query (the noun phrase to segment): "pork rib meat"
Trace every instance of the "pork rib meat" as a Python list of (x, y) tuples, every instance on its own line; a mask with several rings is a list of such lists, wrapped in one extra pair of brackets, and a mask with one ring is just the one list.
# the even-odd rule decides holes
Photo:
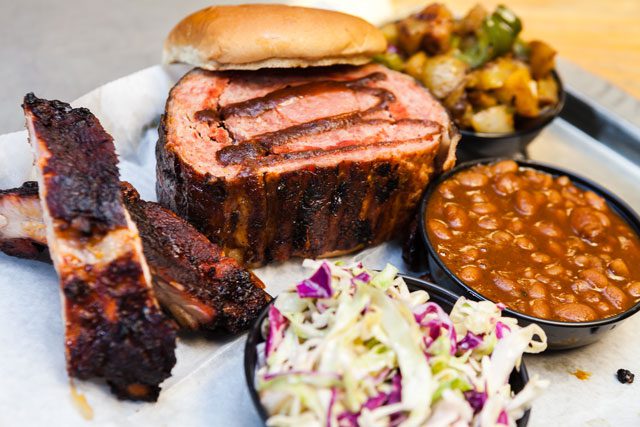
[[(212, 243), (192, 226), (172, 212), (155, 203), (141, 200), (136, 190), (128, 182), (122, 182), (121, 186), (124, 202), (140, 233), (144, 252), (152, 276), (154, 290), (160, 304), (185, 329), (206, 329), (211, 330), (222, 327), (233, 333), (247, 329), (271, 298), (263, 289), (264, 285), (254, 274), (239, 265), (234, 259), (224, 256), (220, 248)], [(0, 221), (4, 221), (0, 228), (0, 251), (13, 256), (48, 261), (47, 244), (36, 182), (25, 182), (22, 187), (11, 190), (0, 191)]]
[(176, 326), (161, 310), (151, 288), (151, 280), (137, 229), (126, 210), (121, 196), (116, 154), (113, 141), (89, 110), (82, 108), (74, 109), (64, 102), (43, 100), (28, 93), (23, 104), (31, 143), (35, 152), (39, 191), (48, 245), (52, 260), (59, 277), (62, 291), (67, 368), (70, 375), (80, 379), (103, 377), (119, 398), (153, 401), (157, 399), (160, 389), (159, 384), (168, 377), (175, 362)]
[(7, 190), (0, 190), (0, 251), (12, 256), (43, 261), (50, 260), (46, 239), (45, 228), (39, 199), (37, 182), (27, 181), (19, 188)]

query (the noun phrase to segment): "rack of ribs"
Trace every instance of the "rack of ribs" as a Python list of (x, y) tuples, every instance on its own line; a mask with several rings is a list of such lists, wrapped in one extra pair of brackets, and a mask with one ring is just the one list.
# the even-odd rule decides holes
[(171, 90), (160, 129), (157, 150), (157, 193), (159, 202), (186, 219), (213, 241), (221, 245), (225, 253), (249, 265), (260, 265), (293, 257), (323, 257), (346, 253), (401, 236), (412, 218), (424, 188), (434, 175), (453, 166), (459, 135), (443, 106), (411, 77), (375, 64), (360, 67), (329, 67), (299, 70), (272, 70), (215, 72), (195, 69), (185, 75)]
[(176, 326), (161, 310), (151, 288), (151, 279), (136, 226), (125, 208), (121, 195), (115, 148), (112, 139), (89, 110), (82, 108), (74, 109), (64, 102), (43, 100), (28, 93), (23, 104), (30, 141), (35, 151), (40, 200), (49, 252), (60, 281), (62, 294), (67, 368), (70, 376), (81, 379), (104, 378), (118, 398), (155, 401), (160, 391), (159, 384), (168, 377), (175, 362)]
[[(128, 182), (121, 182), (121, 188), (125, 205), (140, 234), (144, 252), (151, 274), (155, 293), (161, 306), (185, 329), (205, 329), (212, 330), (221, 327), (233, 333), (247, 329), (271, 298), (263, 289), (264, 285), (254, 274), (239, 265), (234, 259), (224, 256), (220, 248), (212, 243), (192, 226), (172, 212), (155, 203), (141, 200), (136, 190)], [(0, 251), (13, 256), (48, 261), (47, 244), (36, 182), (25, 182), (21, 188), (0, 191), (0, 225)]]

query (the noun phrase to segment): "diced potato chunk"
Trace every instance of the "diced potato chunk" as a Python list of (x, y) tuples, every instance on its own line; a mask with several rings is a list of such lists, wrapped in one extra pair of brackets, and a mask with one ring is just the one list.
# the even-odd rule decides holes
[(469, 99), (474, 106), (480, 109), (491, 107), (497, 105), (498, 101), (495, 97), (486, 92), (482, 91), (470, 91), (468, 95)]
[(534, 78), (539, 79), (548, 75), (555, 67), (555, 59), (556, 51), (543, 41), (533, 41), (529, 43), (530, 51), (530, 55), (529, 60), (531, 68), (531, 72)]
[(428, 22), (412, 17), (408, 17), (398, 23), (398, 45), (408, 54), (412, 54), (418, 51), (421, 45), (423, 39), (429, 30), (430, 26)]
[(505, 98), (512, 99), (517, 113), (526, 117), (536, 117), (539, 113), (537, 91), (537, 87), (535, 83), (532, 79), (526, 67), (516, 69), (507, 79), (503, 87), (500, 91), (503, 93)]
[(559, 83), (551, 74), (555, 66), (556, 51), (546, 43), (541, 41), (526, 42), (520, 37), (522, 22), (511, 10), (500, 4), (491, 13), (480, 4), (475, 5), (461, 18), (454, 18), (448, 7), (441, 3), (431, 3), (418, 12), (380, 28), (392, 46), (386, 54), (376, 56), (375, 59), (393, 69), (402, 71), (423, 83), (442, 103), (458, 126), (480, 132), (501, 133), (514, 131), (514, 121), (540, 116), (559, 102)]
[(480, 111), (474, 114), (471, 120), (471, 124), (476, 132), (487, 133), (508, 133), (514, 131), (514, 126), (513, 115), (505, 105), (498, 105)]
[(486, 9), (480, 4), (476, 4), (469, 11), (462, 19), (459, 24), (459, 30), (464, 34), (472, 33), (481, 28), (483, 21), (488, 13)]
[(427, 59), (423, 69), (422, 82), (437, 98), (441, 99), (445, 97), (463, 82), (466, 72), (467, 64), (461, 60), (451, 55), (438, 55)]
[(405, 66), (405, 72), (413, 77), (417, 79), (421, 79), (425, 63), (427, 60), (427, 56), (424, 51), (419, 51), (408, 59)]
[(397, 23), (389, 23), (380, 28), (385, 37), (388, 43), (393, 45), (397, 45), (398, 41), (398, 28), (396, 24)]
[(551, 105), (555, 104), (559, 101), (558, 96), (558, 92), (559, 88), (555, 79), (551, 74), (547, 77), (537, 81), (538, 93), (538, 100), (541, 105)]
[(452, 110), (456, 107), (455, 106), (465, 98), (465, 86), (463, 82), (462, 82), (444, 98), (443, 103), (447, 109)]
[(478, 80), (476, 86), (476, 88), (483, 90), (490, 90), (500, 88), (504, 85), (509, 76), (517, 69), (522, 66), (522, 64), (509, 58), (498, 58), (498, 59), (489, 63), (478, 71)]

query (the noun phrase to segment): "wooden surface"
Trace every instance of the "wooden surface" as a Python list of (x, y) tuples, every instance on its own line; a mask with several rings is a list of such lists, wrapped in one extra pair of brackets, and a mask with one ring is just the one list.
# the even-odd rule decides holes
[[(607, 1), (587, 0), (481, 0), (480, 3), (490, 10), (498, 4), (505, 4), (510, 8), (522, 19), (524, 27), (522, 35), (525, 40), (540, 39), (549, 43), (558, 51), (561, 56), (581, 66), (591, 72), (612, 82), (640, 100), (640, 0), (611, 0)], [(463, 0), (440, 0), (445, 4), (457, 15), (465, 14), (477, 1)], [(393, 0), (401, 8), (431, 3), (427, 1), (406, 0)]]

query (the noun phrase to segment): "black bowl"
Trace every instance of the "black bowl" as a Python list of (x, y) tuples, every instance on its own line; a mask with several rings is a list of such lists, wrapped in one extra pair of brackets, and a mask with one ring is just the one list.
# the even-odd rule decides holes
[[(268, 310), (273, 301), (263, 309), (248, 334), (245, 349), (244, 364), (245, 376), (250, 395), (254, 405), (261, 419), (266, 422), (268, 415), (260, 400), (258, 393), (255, 386), (255, 375), (257, 362), (258, 358), (257, 353), (257, 345), (265, 341), (261, 333), (261, 326), (263, 322), (268, 315)], [(432, 283), (411, 277), (402, 275), (404, 279), (411, 291), (420, 290), (424, 290), (428, 292), (430, 296), (430, 300), (440, 305), (446, 312), (450, 312), (458, 298), (455, 294)], [(514, 369), (509, 380), (512, 390), (516, 393), (520, 392), (525, 386), (529, 379), (527, 370), (523, 360), (519, 371)], [(530, 416), (530, 410), (527, 410), (517, 422), (517, 427), (526, 427)]]
[(565, 93), (562, 81), (555, 70), (551, 72), (558, 85), (558, 103), (544, 112), (539, 116), (534, 118), (516, 118), (515, 131), (511, 133), (480, 133), (472, 130), (460, 129), (461, 137), (457, 150), (457, 156), (460, 161), (467, 161), (475, 159), (491, 157), (507, 157), (518, 156), (522, 158), (528, 158), (527, 147), (549, 123), (559, 115), (565, 103)]
[[(504, 310), (510, 316), (516, 318), (521, 325), (536, 323), (546, 332), (548, 340), (548, 350), (561, 350), (575, 348), (590, 344), (600, 339), (626, 319), (640, 310), (640, 301), (628, 310), (615, 316), (588, 322), (565, 322), (538, 318), (509, 309)], [(425, 217), (428, 202), (432, 193), (440, 183), (460, 171), (479, 164), (486, 164), (504, 160), (504, 158), (491, 158), (472, 161), (461, 164), (444, 174), (429, 185), (422, 199), (420, 210), (420, 226), (422, 238), (427, 251), (428, 265), (431, 276), (436, 283), (450, 290), (454, 293), (475, 300), (484, 300), (488, 299), (467, 285), (445, 266), (430, 242), (427, 231)], [(603, 197), (607, 202), (610, 208), (627, 222), (638, 235), (640, 235), (640, 218), (627, 204), (609, 191), (585, 178), (564, 170), (542, 163), (532, 161), (516, 160), (519, 165), (548, 173), (555, 176), (563, 175), (569, 177), (574, 184), (580, 188), (593, 191)]]

